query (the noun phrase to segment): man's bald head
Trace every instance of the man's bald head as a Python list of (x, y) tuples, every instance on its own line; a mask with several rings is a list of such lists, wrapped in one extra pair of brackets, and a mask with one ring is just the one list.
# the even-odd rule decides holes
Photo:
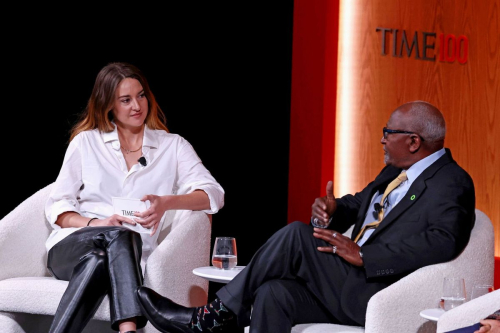
[(443, 148), (446, 129), (444, 117), (438, 109), (430, 103), (422, 101), (413, 101), (402, 105), (393, 112), (390, 117), (385, 130), (381, 142), (384, 146), (384, 160), (387, 165), (391, 165), (400, 168), (407, 169), (420, 160)]
[(425, 101), (412, 101), (404, 104), (397, 108), (393, 114), (397, 113), (401, 113), (404, 117), (406, 125), (406, 129), (419, 134), (424, 140), (422, 144), (428, 149), (432, 151), (436, 151), (444, 147), (444, 142), (446, 131), (446, 126), (444, 117), (437, 107)]

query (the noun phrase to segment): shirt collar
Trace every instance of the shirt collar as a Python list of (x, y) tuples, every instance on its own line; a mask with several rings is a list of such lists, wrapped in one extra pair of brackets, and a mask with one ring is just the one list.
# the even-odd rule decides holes
[[(155, 134), (155, 131), (151, 129), (146, 125), (145, 126), (143, 141), (143, 147), (158, 148), (158, 140)], [(120, 148), (118, 134), (116, 125), (113, 121), (112, 123), (114, 127), (113, 131), (101, 134), (103, 139), (104, 143), (110, 142), (115, 150), (121, 149)]]
[(155, 130), (149, 129), (150, 128), (146, 125), (145, 124), (145, 128), (143, 140), (143, 146), (146, 146), (152, 148), (158, 148), (159, 145), (157, 136), (155, 134)]
[(443, 148), (426, 157), (422, 159), (414, 164), (406, 171), (407, 179), (410, 185), (411, 185), (416, 178), (426, 169), (436, 161), (442, 156), (445, 154), (445, 149)]

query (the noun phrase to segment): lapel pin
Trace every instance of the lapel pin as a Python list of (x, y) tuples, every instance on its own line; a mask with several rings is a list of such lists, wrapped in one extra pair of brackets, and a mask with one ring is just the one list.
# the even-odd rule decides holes
[(410, 200), (414, 200), (416, 197), (417, 196), (413, 195), (410, 197)]

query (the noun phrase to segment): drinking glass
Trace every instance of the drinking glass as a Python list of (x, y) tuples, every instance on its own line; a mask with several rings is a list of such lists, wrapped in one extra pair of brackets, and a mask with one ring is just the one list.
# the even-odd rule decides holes
[(465, 282), (463, 278), (451, 277), (445, 277), (443, 284), (443, 290), (442, 299), (444, 303), (444, 310), (447, 311), (460, 305), (464, 303), (466, 299)]
[(493, 286), (488, 284), (485, 284), (481, 285), (474, 285), (472, 291), (471, 296), (471, 300), (484, 295), (492, 291), (493, 291)]
[(216, 237), (212, 257), (212, 265), (218, 269), (229, 270), (234, 268), (237, 264), (237, 252), (236, 241), (234, 237)]

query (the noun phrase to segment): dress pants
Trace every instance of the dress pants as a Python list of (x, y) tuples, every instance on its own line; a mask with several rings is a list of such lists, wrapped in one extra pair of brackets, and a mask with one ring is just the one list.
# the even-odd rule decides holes
[(250, 333), (258, 332), (289, 333), (293, 325), (304, 323), (340, 323), (348, 325), (358, 325), (343, 312), (340, 305), (340, 295), (347, 273), (352, 266), (337, 255), (318, 251), (317, 247), (328, 243), (313, 236), (313, 228), (301, 222), (293, 222), (279, 230), (257, 251), (248, 265), (231, 281), (215, 293), (226, 307), (236, 314), (239, 326), (250, 326)]
[(121, 320), (135, 317), (138, 329), (146, 326), (147, 320), (143, 315), (135, 295), (136, 289), (144, 283), (140, 264), (142, 253), (142, 240), (139, 234), (124, 227), (110, 226), (108, 227), (85, 227), (71, 234), (52, 247), (48, 254), (48, 269), (57, 279), (70, 281), (68, 286), (59, 304), (50, 329), (49, 333), (74, 333), (81, 332), (96, 312), (104, 297), (108, 293), (110, 302), (111, 328), (118, 331), (118, 325)]

